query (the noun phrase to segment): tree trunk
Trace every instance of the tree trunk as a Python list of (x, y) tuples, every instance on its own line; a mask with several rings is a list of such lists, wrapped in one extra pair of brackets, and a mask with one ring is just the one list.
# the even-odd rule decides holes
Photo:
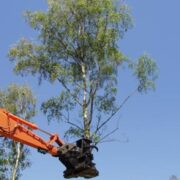
[(85, 64), (82, 64), (82, 69), (83, 77), (82, 75), (83, 79), (83, 119), (84, 123), (83, 121), (84, 125), (84, 137), (88, 139), (90, 138), (90, 129), (88, 117), (88, 113), (87, 100), (87, 84), (86, 73), (86, 69)]
[(11, 180), (16, 180), (17, 171), (19, 166), (21, 151), (21, 145), (18, 141), (18, 143), (16, 143), (16, 147), (17, 153), (15, 161), (15, 165), (14, 165), (12, 173)]

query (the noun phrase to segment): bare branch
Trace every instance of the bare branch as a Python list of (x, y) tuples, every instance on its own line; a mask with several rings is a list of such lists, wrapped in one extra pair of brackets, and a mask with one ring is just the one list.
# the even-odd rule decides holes
[(118, 130), (120, 129), (118, 127), (116, 128), (104, 136), (99, 140), (100, 141), (96, 143), (99, 143), (101, 142), (108, 137), (113, 134)]
[[(127, 137), (123, 137), (123, 139), (118, 139), (110, 138), (112, 139), (107, 139), (107, 137), (113, 134), (118, 130), (120, 129), (118, 128), (115, 129), (109, 133), (104, 136), (104, 137), (100, 139), (100, 141), (95, 144), (99, 143), (114, 142), (118, 142), (125, 143), (129, 142), (129, 139)], [(122, 135), (124, 136), (123, 133)]]
[(105, 125), (115, 116), (113, 115), (116, 115), (118, 111), (119, 113), (119, 111), (127, 102), (130, 98), (131, 97), (137, 92), (137, 89), (136, 89), (130, 94), (129, 94), (119, 106), (116, 110), (116, 111), (113, 112), (100, 126), (99, 124), (99, 128), (98, 126), (95, 132), (96, 133)]
[(120, 142), (120, 140), (114, 139), (108, 139), (110, 140), (105, 140), (98, 143), (103, 143), (116, 142)]
[(84, 130), (76, 124), (71, 122), (72, 121), (67, 121), (65, 122), (81, 130)]

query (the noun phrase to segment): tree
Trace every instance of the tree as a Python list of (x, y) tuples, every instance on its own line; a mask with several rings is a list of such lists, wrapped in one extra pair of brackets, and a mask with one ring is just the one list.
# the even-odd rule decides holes
[[(22, 39), (9, 50), (9, 59), (16, 62), (14, 70), (18, 74), (25, 75), (29, 74), (38, 75), (40, 83), (43, 79), (53, 82), (60, 82), (62, 89), (60, 95), (52, 98), (43, 103), (41, 108), (44, 113), (47, 114), (48, 120), (59, 119), (69, 124), (71, 126), (64, 135), (79, 136), (91, 139), (96, 143), (103, 139), (115, 131), (114, 130), (106, 135), (102, 134), (103, 127), (108, 124), (129, 98), (129, 95), (120, 105), (116, 104), (117, 84), (117, 74), (119, 69), (125, 64), (132, 69), (139, 82), (135, 89), (139, 92), (145, 92), (150, 89), (154, 88), (154, 81), (156, 77), (156, 65), (154, 61), (146, 55), (141, 56), (137, 62), (130, 61), (119, 49), (119, 40), (122, 39), (126, 31), (133, 26), (128, 6), (122, 3), (116, 3), (112, 0), (48, 0), (48, 12), (43, 12), (39, 11), (35, 12), (27, 12), (25, 16), (28, 24), (34, 29), (39, 32), (36, 43), (27, 39)], [(79, 115), (82, 121), (78, 122), (74, 121), (77, 114), (77, 110), (79, 110)]]
[[(0, 155), (0, 179), (7, 180), (11, 179), (12, 180), (18, 180), (21, 174), (22, 169), (23, 170), (30, 165), (30, 162), (28, 158), (29, 150), (28, 148), (24, 147), (24, 145), (18, 142), (13, 141), (6, 138), (2, 140), (1, 138)], [(35, 117), (35, 103), (36, 101), (31, 91), (27, 86), (24, 86), (10, 85), (7, 90), (3, 91), (1, 89), (0, 94), (0, 107), (6, 109), (12, 113), (23, 118), (27, 120), (30, 120), (34, 115)]]

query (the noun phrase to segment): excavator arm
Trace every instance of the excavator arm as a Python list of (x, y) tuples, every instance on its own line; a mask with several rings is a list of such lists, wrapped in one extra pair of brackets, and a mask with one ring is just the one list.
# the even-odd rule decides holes
[[(15, 141), (20, 142), (27, 145), (32, 147), (38, 149), (39, 152), (48, 153), (55, 157), (58, 157), (61, 162), (63, 163), (66, 168), (64, 172), (64, 178), (74, 178), (79, 177), (90, 178), (98, 176), (99, 172), (96, 170), (95, 165), (92, 161), (93, 157), (92, 150), (94, 146), (91, 145), (91, 141), (87, 139), (82, 139), (78, 140), (75, 144), (66, 143), (59, 138), (58, 134), (52, 134), (45, 131), (41, 129), (35, 124), (22, 119), (5, 110), (6, 109), (0, 109), (0, 135), (3, 137), (9, 138)], [(49, 138), (47, 141), (42, 138), (33, 132), (34, 130), (43, 132), (49, 136)]]
[(58, 146), (62, 146), (64, 143), (59, 137), (57, 134), (50, 134), (49, 132), (50, 139), (47, 141), (46, 141), (42, 138), (34, 133), (33, 132), (32, 130), (40, 130), (37, 125), (24, 120), (18, 117), (3, 109), (0, 109), (0, 135), (14, 140), (43, 151), (43, 150), (55, 156), (58, 154), (58, 147), (54, 146), (54, 142), (56, 142)]

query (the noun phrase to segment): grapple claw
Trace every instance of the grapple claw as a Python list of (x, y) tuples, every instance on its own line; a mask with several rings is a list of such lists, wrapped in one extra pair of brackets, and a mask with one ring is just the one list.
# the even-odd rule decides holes
[(67, 169), (64, 172), (64, 178), (68, 178), (66, 179), (73, 178), (81, 177), (88, 178), (92, 178), (98, 176), (99, 174), (98, 170), (96, 168), (94, 163), (92, 162), (93, 158), (92, 149), (97, 149), (97, 147), (92, 145), (91, 146), (91, 141), (87, 139), (81, 139), (77, 141), (76, 144), (66, 144), (60, 147), (59, 152), (59, 160), (64, 164)]

